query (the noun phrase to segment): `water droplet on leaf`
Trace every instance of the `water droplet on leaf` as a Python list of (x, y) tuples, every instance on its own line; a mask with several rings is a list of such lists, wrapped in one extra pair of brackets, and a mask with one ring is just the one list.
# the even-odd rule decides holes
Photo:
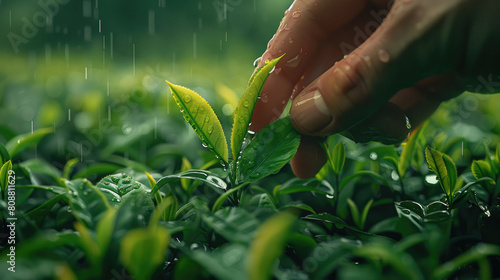
[(193, 98), (189, 95), (187, 94), (183, 96), (183, 98), (184, 102), (189, 103), (192, 99)]

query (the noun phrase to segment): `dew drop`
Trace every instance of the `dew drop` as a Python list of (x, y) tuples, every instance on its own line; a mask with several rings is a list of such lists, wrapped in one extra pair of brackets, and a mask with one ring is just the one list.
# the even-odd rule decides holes
[(389, 62), (390, 58), (390, 57), (389, 53), (385, 50), (384, 49), (380, 49), (378, 52), (378, 56), (380, 60), (380, 61), (385, 63)]
[(67, 212), (72, 212), (71, 206), (70, 208), (68, 205)]
[(258, 67), (257, 66), (261, 60), (262, 58), (263, 57), (258, 57), (258, 58), (254, 60), (253, 65), (254, 67)]
[(203, 142), (202, 145), (203, 148), (208, 148), (208, 145), (207, 144)]
[(298, 11), (294, 11), (292, 14), (292, 17), (295, 18), (300, 18), (301, 14), (300, 10), (296, 10)]
[(425, 176), (425, 181), (430, 184), (437, 184), (438, 182), (437, 176), (433, 174), (430, 174)]
[(294, 67), (298, 66), (298, 65), (300, 62), (299, 55), (296, 55), (296, 56), (286, 62), (286, 66), (290, 67)]
[(210, 122), (210, 117), (206, 116), (208, 117), (205, 117), (205, 121), (206, 123)]
[(369, 157), (371, 158), (369, 159), (376, 160), (377, 160), (378, 157), (377, 153), (373, 152), (371, 153), (370, 153)]
[(391, 178), (395, 181), (399, 180), (399, 176), (396, 172), (396, 171), (393, 170), (391, 174)]
[(183, 113), (184, 113), (184, 109), (181, 109), (180, 112)]
[(335, 196), (327, 194), (326, 197), (326, 198), (331, 199), (335, 198), (333, 197)]
[(274, 75), (278, 75), (281, 71), (281, 68), (276, 68), (274, 72), (276, 74)]
[(189, 95), (187, 94), (183, 96), (183, 98), (184, 102), (189, 103), (192, 99), (193, 98)]
[(209, 125), (207, 128), (208, 133), (211, 134), (213, 131), (213, 125)]
[(294, 41), (294, 39), (290, 37), (288, 40), (288, 41), (291, 45)]
[(264, 93), (263, 92), (261, 96), (261, 100), (263, 103), (267, 103), (269, 99), (268, 95)]
[(249, 102), (246, 100), (244, 100), (243, 105), (246, 109), (249, 105)]

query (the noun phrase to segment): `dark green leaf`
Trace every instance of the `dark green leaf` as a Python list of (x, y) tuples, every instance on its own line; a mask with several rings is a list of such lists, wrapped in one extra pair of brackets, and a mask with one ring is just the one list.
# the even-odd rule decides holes
[(293, 127), (288, 117), (279, 120), (270, 124), (257, 133), (253, 139), (243, 152), (237, 168), (240, 183), (247, 182), (253, 182), (279, 171), (286, 163), (292, 159), (296, 152), (300, 142), (300, 136)]
[(47, 135), (53, 132), (53, 128), (45, 128), (36, 130), (32, 133), (23, 134), (15, 137), (8, 142), (5, 146), (7, 150), (11, 157), (13, 157), (25, 149), (32, 146), (37, 145), (42, 138)]
[(0, 162), (2, 165), (4, 164), (11, 159), (11, 158), (7, 150), (4, 146), (3, 143), (0, 142), (0, 157), (1, 161)]
[(31, 218), (38, 227), (40, 227), (40, 226), (47, 215), (56, 203), (64, 197), (64, 195), (60, 194), (48, 200), (41, 205), (30, 211), (26, 214), (29, 218)]
[(209, 227), (229, 241), (234, 242), (249, 244), (254, 237), (257, 229), (259, 225), (259, 221), (253, 216), (245, 210), (241, 208), (234, 208), (226, 207), (226, 208), (219, 210), (213, 214), (208, 213), (204, 213), (202, 217)]
[(246, 279), (244, 272), (248, 253), (248, 248), (243, 245), (235, 243), (231, 243), (222, 246), (217, 250), (213, 252), (206, 252), (200, 249), (190, 253), (193, 259), (217, 279), (225, 280)]

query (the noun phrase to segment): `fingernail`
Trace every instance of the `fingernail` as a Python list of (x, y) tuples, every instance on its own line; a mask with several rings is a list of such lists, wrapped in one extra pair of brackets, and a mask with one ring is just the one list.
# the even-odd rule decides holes
[(315, 133), (320, 131), (331, 122), (332, 118), (331, 114), (318, 88), (314, 88), (304, 94), (300, 94), (295, 100), (291, 112), (291, 117), (298, 129), (304, 132)]

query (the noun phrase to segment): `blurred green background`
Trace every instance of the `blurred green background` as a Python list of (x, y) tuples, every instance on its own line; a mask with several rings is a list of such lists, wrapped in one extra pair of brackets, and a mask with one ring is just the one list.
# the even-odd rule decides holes
[[(53, 127), (55, 132), (41, 142), (39, 146), (23, 153), (24, 158), (43, 158), (59, 168), (70, 158), (80, 158), (82, 167), (104, 159), (116, 163), (127, 160), (166, 172), (179, 167), (179, 159), (185, 155), (195, 164), (201, 164), (207, 155), (194, 135), (184, 122), (171, 98), (165, 79), (192, 88), (211, 103), (228, 133), (231, 126), (231, 109), (243, 91), (253, 69), (252, 62), (261, 55), (292, 0), (248, 0), (174, 1), (162, 0), (146, 1), (52, 0), (30, 1), (0, 0), (0, 62), (0, 141), (5, 143), (15, 135), (46, 127)], [(432, 119), (429, 133), (433, 137), (456, 138), (465, 143), (466, 152), (487, 143), (498, 142), (500, 116), (498, 111), (499, 97), (468, 94), (445, 104)]]

